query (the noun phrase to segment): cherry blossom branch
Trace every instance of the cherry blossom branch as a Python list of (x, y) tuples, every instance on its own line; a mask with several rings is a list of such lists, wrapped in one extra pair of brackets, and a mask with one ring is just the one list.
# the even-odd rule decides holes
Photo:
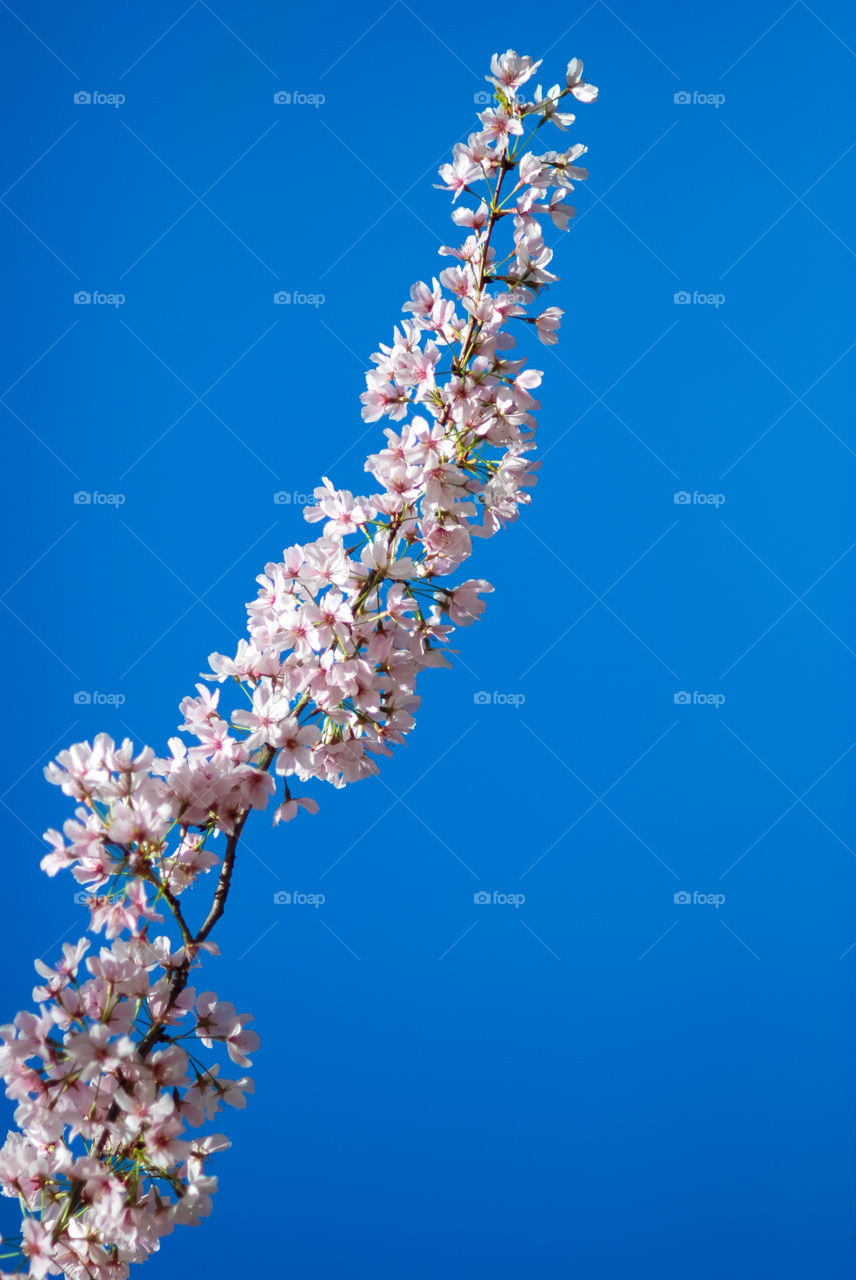
[[(36, 1012), (22, 1012), (0, 1030), (0, 1067), (18, 1126), (0, 1151), (0, 1192), (20, 1201), (22, 1235), (7, 1243), (33, 1280), (61, 1272), (72, 1280), (126, 1280), (130, 1264), (146, 1259), (176, 1224), (195, 1224), (209, 1211), (217, 1180), (206, 1171), (210, 1157), (230, 1144), (223, 1134), (189, 1135), (228, 1106), (244, 1106), (253, 1081), (224, 1078), (216, 1056), (206, 1063), (186, 1046), (196, 1040), (211, 1054), (216, 1044), (243, 1070), (260, 1041), (231, 1003), (188, 985), (227, 906), (242, 834), (251, 814), (282, 788), (274, 824), (319, 808), (313, 797), (292, 795), (291, 782), (323, 781), (338, 787), (369, 777), (415, 725), (417, 679), (425, 668), (446, 665), (450, 633), (480, 617), (490, 584), (480, 579), (448, 582), (472, 553), (472, 539), (490, 537), (517, 516), (536, 480), (534, 398), (542, 374), (511, 357), (510, 320), (533, 326), (541, 343), (555, 343), (562, 313), (556, 306), (528, 315), (541, 292), (556, 281), (540, 219), (565, 229), (574, 212), (564, 197), (587, 172), (576, 165), (584, 146), (536, 154), (525, 148), (549, 121), (565, 132), (575, 119), (560, 107), (564, 98), (590, 103), (597, 95), (576, 58), (568, 66), (564, 83), (528, 99), (519, 93), (541, 64), (510, 50), (490, 61), (496, 104), (479, 114), (480, 127), (440, 170), (443, 190), (453, 193), (455, 224), (468, 230), (464, 244), (440, 248), (455, 264), (413, 287), (392, 341), (373, 355), (361, 412), (369, 423), (388, 416), (384, 447), (364, 464), (377, 490), (358, 497), (324, 479), (304, 517), (323, 526), (320, 538), (284, 549), (282, 561), (267, 564), (248, 612), (248, 634), (232, 657), (212, 653), (207, 680), (238, 687), (250, 704), (231, 711), (219, 705), (224, 689), (202, 685), (181, 703), (183, 738), (173, 737), (166, 757), (102, 735), (64, 750), (44, 772), (77, 806), (61, 832), (49, 829), (43, 868), (51, 877), (66, 868), (90, 893), (90, 934), (105, 936), (96, 954), (88, 937), (66, 945), (55, 967), (37, 961)], [(181, 895), (219, 866), (208, 913), (195, 930), (187, 920)], [(180, 946), (152, 929), (165, 902), (180, 936)], [(509, 243), (496, 250), (503, 225), (512, 227)]]

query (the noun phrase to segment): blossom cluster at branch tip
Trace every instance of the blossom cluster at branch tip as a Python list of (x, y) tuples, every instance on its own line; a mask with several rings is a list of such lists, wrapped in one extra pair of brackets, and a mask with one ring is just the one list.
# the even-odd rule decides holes
[[(230, 1144), (222, 1134), (192, 1135), (226, 1106), (244, 1106), (253, 1081), (225, 1078), (211, 1053), (216, 1043), (243, 1072), (260, 1040), (230, 1003), (189, 985), (190, 975), (216, 946), (208, 936), (225, 908), (238, 842), (249, 813), (277, 797), (274, 824), (317, 809), (316, 800), (291, 790), (316, 778), (338, 787), (370, 776), (415, 725), (418, 677), (425, 668), (447, 666), (450, 634), (482, 616), (488, 581), (453, 578), (472, 554), (473, 539), (490, 537), (517, 516), (536, 480), (534, 396), (543, 376), (513, 351), (527, 324), (541, 344), (556, 343), (563, 312), (538, 300), (556, 279), (544, 226), (565, 230), (575, 211), (566, 198), (587, 172), (577, 164), (587, 148), (577, 142), (557, 152), (532, 149), (542, 126), (553, 124), (564, 134), (575, 121), (569, 102), (590, 103), (598, 96), (577, 58), (568, 63), (565, 84), (521, 94), (542, 63), (510, 50), (491, 59), (494, 104), (478, 114), (480, 126), (438, 171), (464, 242), (439, 248), (448, 264), (429, 282), (415, 282), (391, 339), (374, 354), (361, 401), (364, 421), (389, 420), (382, 447), (365, 461), (369, 492), (357, 495), (324, 478), (305, 514), (320, 536), (284, 549), (282, 560), (267, 564), (248, 612), (248, 634), (233, 655), (211, 654), (205, 681), (179, 705), (184, 720), (163, 757), (102, 735), (64, 750), (44, 772), (77, 806), (61, 831), (50, 829), (42, 867), (50, 877), (67, 868), (88, 896), (91, 932), (104, 935), (97, 954), (87, 938), (66, 945), (56, 966), (37, 962), (36, 1012), (22, 1012), (0, 1030), (0, 1069), (18, 1126), (0, 1151), (0, 1191), (18, 1200), (24, 1217), (20, 1237), (3, 1242), (3, 1258), (17, 1258), (6, 1275), (64, 1275), (73, 1280), (123, 1280), (177, 1224), (193, 1224), (210, 1211), (216, 1180), (206, 1169), (210, 1157)], [(186, 890), (214, 870), (216, 886), (206, 920), (192, 927), (185, 913)], [(220, 703), (227, 687), (244, 696), (237, 710)], [(166, 919), (178, 930), (178, 942), (154, 928)]]

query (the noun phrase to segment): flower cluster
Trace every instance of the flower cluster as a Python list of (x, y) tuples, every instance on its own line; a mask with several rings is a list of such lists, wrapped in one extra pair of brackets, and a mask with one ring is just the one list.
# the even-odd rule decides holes
[[(0, 1154), (0, 1186), (18, 1199), (25, 1214), (19, 1250), (34, 1278), (60, 1273), (77, 1280), (95, 1276), (107, 1280), (127, 1275), (127, 1262), (143, 1260), (178, 1223), (193, 1224), (210, 1211), (215, 1180), (204, 1171), (207, 1158), (230, 1144), (222, 1134), (191, 1135), (187, 1127), (198, 1128), (225, 1104), (242, 1107), (253, 1082), (220, 1078), (218, 1063), (204, 1067), (192, 1049), (177, 1042), (196, 1038), (209, 1049), (216, 1039), (242, 1069), (259, 1038), (245, 1028), (247, 1017), (209, 991), (198, 994), (190, 987), (171, 1003), (171, 978), (183, 961), (164, 936), (149, 940), (135, 929), (127, 940), (117, 940), (86, 959), (86, 978), (80, 970), (90, 942), (67, 944), (55, 969), (36, 962), (43, 983), (33, 990), (39, 1013), (19, 1012), (12, 1025), (0, 1027), (0, 1065), (21, 1134), (10, 1134)], [(167, 1047), (142, 1055), (140, 1039), (154, 1026), (162, 1026)]]
[[(198, 1054), (218, 1041), (243, 1070), (259, 1040), (229, 1003), (187, 985), (226, 903), (240, 835), (249, 814), (281, 790), (274, 823), (318, 808), (311, 796), (294, 796), (290, 786), (316, 778), (338, 786), (367, 777), (413, 727), (419, 673), (449, 663), (444, 652), (453, 629), (478, 619), (491, 586), (480, 578), (446, 584), (472, 554), (472, 539), (492, 536), (528, 502), (538, 463), (532, 461), (540, 373), (513, 356), (515, 324), (530, 325), (544, 345), (556, 342), (562, 311), (533, 305), (554, 280), (544, 226), (565, 229), (574, 211), (566, 197), (586, 171), (577, 165), (584, 146), (538, 153), (524, 148), (548, 121), (564, 132), (575, 120), (563, 99), (591, 102), (596, 96), (577, 59), (568, 64), (565, 85), (521, 95), (541, 64), (510, 50), (490, 62), (496, 104), (479, 114), (480, 127), (440, 170), (442, 189), (453, 194), (453, 221), (466, 232), (464, 243), (439, 250), (450, 262), (435, 279), (414, 284), (390, 343), (374, 354), (362, 403), (366, 422), (389, 418), (384, 446), (365, 462), (372, 492), (358, 496), (324, 479), (305, 518), (320, 525), (320, 538), (290, 547), (260, 575), (258, 597), (248, 605), (248, 637), (231, 657), (212, 653), (207, 681), (238, 688), (246, 699), (237, 711), (221, 707), (221, 689), (202, 683), (181, 704), (183, 738), (171, 738), (166, 758), (103, 735), (62, 752), (45, 775), (78, 805), (61, 832), (49, 830), (43, 867), (50, 876), (67, 867), (89, 896), (91, 930), (106, 939), (98, 955), (87, 955), (89, 941), (68, 945), (54, 970), (38, 963), (37, 1013), (22, 1013), (0, 1031), (0, 1067), (19, 1127), (0, 1152), (0, 1190), (20, 1201), (24, 1219), (21, 1238), (6, 1242), (32, 1277), (61, 1273), (75, 1280), (120, 1280), (178, 1223), (193, 1223), (208, 1211), (216, 1180), (206, 1172), (207, 1157), (229, 1145), (223, 1135), (188, 1136), (226, 1104), (242, 1106), (252, 1081), (221, 1079), (217, 1061), (202, 1062)], [(185, 890), (216, 867), (217, 884), (204, 922), (192, 928), (182, 909)], [(180, 946), (150, 931), (167, 910), (180, 934)]]

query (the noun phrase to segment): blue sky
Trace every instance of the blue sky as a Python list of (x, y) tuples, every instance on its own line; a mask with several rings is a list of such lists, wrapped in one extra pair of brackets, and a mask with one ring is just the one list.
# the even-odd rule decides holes
[[(315, 790), (322, 812), (273, 832), (265, 816), (252, 821), (210, 985), (258, 1018), (257, 1098), (233, 1123), (214, 1218), (165, 1242), (149, 1280), (194, 1266), (213, 1279), (261, 1263), (303, 1280), (343, 1276), (720, 1277), (853, 1274), (853, 1008), (856, 938), (853, 483), (853, 98), (856, 16), (845, 3), (581, 6), (345, 5), (66, 5), (49, 0), (0, 8), (4, 69), (2, 415), (7, 477), (1, 622), (7, 667), (2, 809), (7, 875), (5, 1018), (30, 1002), (31, 960), (85, 927), (68, 879), (48, 882), (38, 869), (42, 830), (68, 816), (65, 799), (41, 779), (41, 764), (64, 745), (103, 730), (162, 748), (210, 651), (233, 649), (261, 566), (306, 534), (299, 499), (324, 474), (355, 490), (381, 425), (365, 433), (357, 402), (370, 352), (389, 337), (412, 282), (440, 270), (436, 249), (454, 230), (434, 171), (472, 127), (491, 52), (509, 47), (543, 57), (547, 86), (579, 55), (602, 100), (580, 111), (572, 136), (589, 144), (590, 183), (575, 192), (579, 218), (559, 244), (552, 302), (566, 310), (561, 346), (530, 353), (544, 373), (540, 484), (522, 521), (479, 551), (473, 570), (496, 584), (484, 622), (460, 635), (461, 663), (427, 677), (418, 729), (378, 778), (343, 792)], [(275, 903), (281, 892), (325, 895), (323, 906)]]

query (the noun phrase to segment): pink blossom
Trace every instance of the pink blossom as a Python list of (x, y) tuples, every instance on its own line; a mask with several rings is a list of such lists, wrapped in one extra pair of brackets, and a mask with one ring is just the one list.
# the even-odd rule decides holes
[(558, 340), (558, 331), (563, 313), (561, 309), (554, 307), (548, 307), (535, 320), (535, 324), (537, 335), (541, 342), (547, 345), (555, 344)]
[(442, 601), (454, 625), (466, 626), (477, 620), (484, 611), (486, 604), (479, 599), (479, 595), (493, 592), (494, 588), (485, 580), (475, 579), (462, 583)]
[(581, 60), (575, 58), (570, 61), (567, 68), (566, 82), (574, 97), (582, 103), (590, 103), (596, 100), (599, 91), (595, 86), (588, 83), (582, 78), (583, 64)]
[[(247, 632), (233, 655), (211, 654), (205, 682), (180, 703), (181, 723), (164, 756), (103, 734), (62, 751), (44, 772), (75, 804), (73, 816), (47, 833), (43, 870), (52, 877), (65, 868), (87, 892), (91, 929), (105, 943), (91, 955), (87, 938), (65, 946), (54, 967), (38, 961), (37, 1012), (22, 1012), (0, 1030), (0, 1069), (18, 1126), (0, 1150), (0, 1191), (23, 1204), (22, 1263), (36, 1279), (62, 1272), (72, 1280), (125, 1280), (130, 1266), (149, 1257), (177, 1224), (195, 1224), (210, 1211), (216, 1183), (206, 1167), (229, 1143), (222, 1133), (194, 1133), (227, 1106), (243, 1107), (253, 1081), (221, 1078), (218, 1055), (246, 1067), (260, 1040), (231, 1002), (190, 985), (192, 973), (218, 948), (208, 935), (225, 907), (244, 824), (277, 793), (274, 825), (319, 811), (313, 795), (292, 795), (292, 783), (341, 787), (369, 777), (415, 727), (422, 671), (450, 664), (452, 630), (477, 621), (493, 588), (483, 578), (458, 578), (476, 540), (493, 536), (530, 502), (539, 464), (533, 460), (541, 373), (515, 350), (518, 335), (554, 344), (563, 312), (538, 300), (556, 278), (544, 227), (566, 228), (573, 213), (565, 194), (587, 176), (580, 142), (559, 151), (525, 150), (544, 124), (567, 130), (575, 116), (560, 109), (566, 97), (592, 102), (598, 91), (583, 79), (580, 60), (569, 63), (565, 87), (536, 88), (533, 102), (517, 96), (541, 64), (510, 49), (490, 60), (497, 101), (439, 172), (464, 243), (439, 247), (446, 264), (435, 279), (414, 284), (390, 339), (373, 352), (361, 402), (364, 421), (389, 420), (378, 448), (365, 462), (366, 494), (354, 494), (325, 476), (304, 516), (321, 534), (265, 564), (248, 610)], [(214, 870), (216, 887), (205, 902), (185, 892)], [(173, 934), (153, 930), (167, 920)]]
[(318, 813), (318, 803), (309, 797), (295, 797), (282, 804), (276, 811), (274, 818), (274, 823), (291, 821), (298, 814), (298, 807), (303, 807), (308, 813)]
[(49, 1273), (57, 1274), (58, 1269), (54, 1264), (54, 1257), (50, 1232), (44, 1224), (28, 1217), (23, 1224), (23, 1240), (22, 1253), (28, 1258), (30, 1266), (29, 1275), (35, 1280), (40, 1280)]
[(549, 89), (546, 94), (542, 96), (541, 85), (537, 86), (534, 99), (535, 109), (542, 115), (564, 131), (574, 122), (576, 117), (571, 113), (557, 111), (558, 104), (562, 96), (561, 88), (557, 83)]
[(534, 61), (531, 57), (518, 55), (515, 51), (509, 50), (502, 55), (494, 54), (491, 60), (491, 75), (485, 78), (502, 90), (515, 90), (529, 79), (541, 64), (542, 60)]
[(517, 116), (501, 107), (489, 109), (478, 115), (483, 124), (482, 139), (497, 143), (506, 148), (511, 138), (523, 134), (523, 123)]

